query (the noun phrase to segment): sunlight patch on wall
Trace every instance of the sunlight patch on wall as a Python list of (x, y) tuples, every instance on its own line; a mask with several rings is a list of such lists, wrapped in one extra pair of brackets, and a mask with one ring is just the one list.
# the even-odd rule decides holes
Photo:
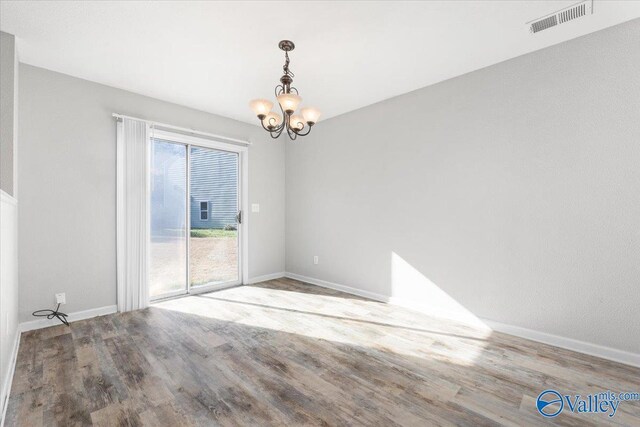
[(420, 311), (431, 316), (449, 319), (471, 325), (481, 330), (491, 331), (491, 329), (472, 313), (434, 283), (395, 252), (391, 252), (391, 279), (392, 285), (391, 289), (390, 302)]

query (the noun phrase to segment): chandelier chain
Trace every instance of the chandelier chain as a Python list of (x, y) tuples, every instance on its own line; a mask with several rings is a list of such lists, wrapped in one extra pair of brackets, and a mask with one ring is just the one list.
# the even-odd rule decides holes
[(287, 50), (286, 52), (285, 50), (285, 63), (283, 67), (284, 74), (293, 77), (295, 77), (294, 73), (291, 70), (290, 72), (289, 65), (290, 61)]

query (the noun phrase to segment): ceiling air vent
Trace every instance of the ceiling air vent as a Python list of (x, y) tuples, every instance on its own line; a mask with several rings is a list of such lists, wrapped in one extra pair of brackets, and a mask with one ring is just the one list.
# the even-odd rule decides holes
[(582, 3), (563, 11), (558, 14), (558, 19), (560, 24), (568, 21), (586, 15), (586, 4)]
[(558, 21), (557, 17), (555, 14), (551, 16), (537, 21), (536, 21), (531, 24), (531, 32), (535, 33), (557, 25)]
[(581, 17), (593, 13), (593, 0), (586, 0), (562, 9), (535, 20), (527, 23), (529, 27), (530, 32), (536, 33)]

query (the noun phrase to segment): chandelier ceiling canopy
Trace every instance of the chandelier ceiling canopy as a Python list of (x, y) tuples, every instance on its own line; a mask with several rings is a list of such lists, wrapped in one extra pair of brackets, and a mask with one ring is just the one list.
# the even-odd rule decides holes
[(309, 134), (312, 126), (316, 124), (321, 113), (318, 109), (311, 107), (301, 108), (299, 113), (295, 113), (302, 100), (297, 89), (291, 85), (293, 81), (294, 74), (289, 69), (290, 62), (288, 53), (296, 48), (293, 42), (288, 40), (281, 40), (278, 47), (285, 52), (285, 63), (283, 67), (284, 73), (280, 79), (280, 84), (275, 87), (275, 95), (282, 114), (272, 111), (273, 103), (266, 99), (255, 99), (251, 101), (249, 105), (260, 121), (263, 128), (270, 133), (272, 138), (278, 138), (285, 130), (290, 138), (294, 140), (299, 136), (305, 136)]

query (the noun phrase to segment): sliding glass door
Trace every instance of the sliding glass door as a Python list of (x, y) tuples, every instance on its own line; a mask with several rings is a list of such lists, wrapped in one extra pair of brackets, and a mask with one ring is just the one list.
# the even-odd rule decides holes
[(240, 267), (241, 263), (240, 238), (240, 158), (238, 152), (226, 151), (168, 139), (152, 138), (151, 143), (150, 209), (151, 223), (150, 295), (153, 300), (193, 292), (200, 292), (234, 285), (241, 282)]

